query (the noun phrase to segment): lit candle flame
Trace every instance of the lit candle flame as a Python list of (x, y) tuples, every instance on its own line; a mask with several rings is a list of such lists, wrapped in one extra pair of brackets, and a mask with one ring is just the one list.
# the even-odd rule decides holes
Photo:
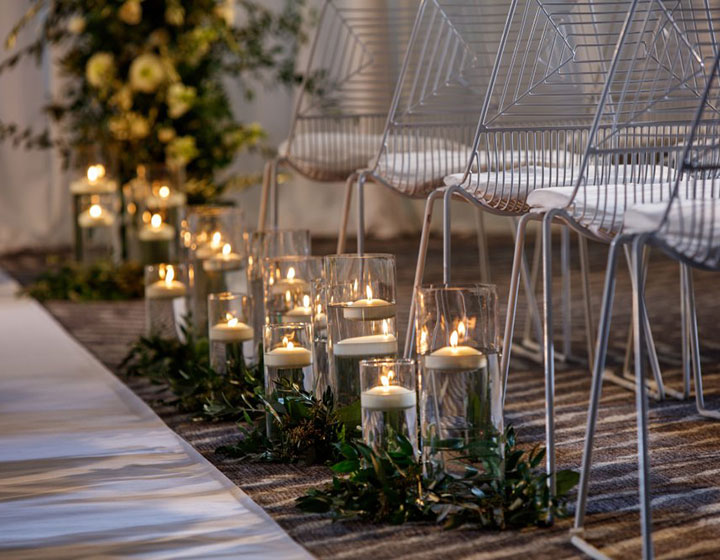
[(105, 167), (101, 164), (95, 164), (97, 165), (92, 165), (88, 167), (87, 172), (87, 177), (89, 182), (94, 183), (105, 176)]
[(170, 188), (164, 185), (159, 188), (158, 193), (159, 197), (165, 199), (169, 198), (170, 192)]
[(215, 232), (212, 234), (211, 243), (211, 248), (214, 249), (218, 249), (220, 246), (222, 240), (222, 236), (220, 232)]
[(90, 207), (89, 211), (89, 215), (93, 218), (99, 218), (102, 214), (102, 208), (99, 204), (94, 204)]
[(465, 325), (463, 321), (458, 322), (457, 331), (460, 339), (464, 338), (466, 333), (466, 329)]
[(373, 293), (372, 289), (370, 285), (367, 285), (366, 288), (366, 296), (368, 300), (374, 299), (373, 298)]
[(288, 303), (292, 300), (290, 291), (286, 291), (285, 295), (285, 299)]
[(386, 388), (390, 386), (390, 381), (394, 378), (394, 374), (395, 375), (393, 370), (389, 370), (386, 375), (382, 375), (380, 378), (381, 383), (384, 388)]
[(322, 306), (323, 305), (319, 304), (317, 306), (317, 313), (318, 315), (322, 314)]
[(170, 287), (171, 286), (175, 276), (174, 269), (172, 265), (167, 265), (166, 269), (165, 270), (165, 277), (164, 279), (166, 286)]
[(303, 298), (303, 307), (308, 308), (309, 308), (310, 304), (310, 298), (308, 295), (304, 295)]
[(282, 342), (282, 343), (285, 348), (292, 349), (294, 348), (294, 345), (292, 341), (289, 341), (287, 337), (283, 337)]
[(236, 327), (239, 321), (236, 317), (231, 317), (233, 318), (228, 319), (227, 323), (229, 327)]
[(287, 279), (289, 280), (293, 280), (295, 277), (295, 270), (293, 266), (289, 267), (287, 274)]
[(450, 339), (450, 344), (452, 348), (456, 348), (458, 345), (459, 336), (458, 338), (458, 332), (454, 330), (451, 334)]
[(228, 256), (231, 252), (232, 247), (231, 246), (229, 243), (225, 243), (222, 248), (222, 252), (223, 256)]
[(160, 214), (153, 214), (150, 221), (151, 225), (152, 228), (157, 229), (162, 225), (162, 218)]

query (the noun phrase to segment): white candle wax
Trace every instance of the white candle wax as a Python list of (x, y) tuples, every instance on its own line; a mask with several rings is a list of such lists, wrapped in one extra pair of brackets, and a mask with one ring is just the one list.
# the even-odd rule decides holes
[(175, 235), (175, 228), (167, 223), (162, 223), (158, 226), (146, 225), (139, 231), (138, 236), (139, 240), (147, 242), (156, 241), (172, 241)]
[(309, 283), (302, 279), (298, 278), (284, 278), (276, 281), (271, 288), (271, 293), (277, 294), (291, 291), (309, 292)]
[(113, 180), (102, 178), (95, 181), (91, 181), (86, 178), (82, 178), (71, 182), (70, 189), (72, 194), (77, 195), (107, 194), (115, 192), (117, 189), (117, 183)]
[(326, 329), (328, 325), (327, 315), (325, 313), (319, 312), (315, 317), (315, 323), (317, 328), (320, 329)]
[(78, 223), (80, 227), (85, 228), (104, 227), (111, 226), (115, 221), (115, 214), (105, 209), (102, 209), (100, 215), (93, 215), (88, 208), (79, 214), (78, 219)]
[(415, 391), (399, 385), (391, 385), (387, 386), (379, 385), (361, 393), (361, 407), (364, 409), (382, 411), (405, 409), (416, 406), (416, 395)]
[(145, 297), (148, 299), (167, 299), (185, 296), (187, 290), (185, 284), (181, 282), (173, 280), (169, 283), (164, 280), (160, 280), (153, 283), (145, 288)]
[(294, 308), (283, 314), (282, 319), (282, 323), (295, 323), (310, 322), (312, 317), (312, 310), (310, 307), (298, 306)]
[(385, 319), (390, 318), (395, 316), (395, 304), (379, 298), (365, 298), (352, 302), (343, 309), (343, 315), (345, 319), (352, 320), (361, 320), (365, 321)]
[(426, 368), (438, 370), (473, 370), (485, 367), (487, 361), (485, 355), (477, 349), (467, 346), (446, 346), (435, 351), (424, 357), (424, 364)]
[(372, 335), (348, 338), (338, 342), (333, 345), (333, 355), (347, 357), (383, 356), (397, 353), (397, 340), (394, 335), (388, 334), (386, 335)]
[(232, 325), (226, 322), (221, 322), (211, 326), (209, 332), (209, 337), (211, 341), (222, 342), (229, 342), (234, 343), (247, 341), (253, 339), (254, 335), (253, 329), (245, 323), (237, 321), (239, 322), (232, 324)]
[(312, 364), (312, 355), (310, 350), (297, 346), (291, 347), (279, 346), (264, 354), (264, 362), (266, 366), (284, 369), (297, 368), (302, 368)]
[(151, 195), (146, 198), (146, 205), (150, 208), (165, 208), (183, 206), (186, 204), (187, 198), (184, 192), (171, 191), (169, 195), (166, 197)]
[(236, 270), (242, 268), (243, 259), (237, 253), (219, 254), (217, 253), (203, 261), (203, 269), (207, 272), (232, 270)]

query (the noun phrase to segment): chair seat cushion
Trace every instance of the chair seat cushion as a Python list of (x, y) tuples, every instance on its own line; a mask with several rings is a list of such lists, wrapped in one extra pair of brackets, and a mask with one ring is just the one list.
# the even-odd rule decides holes
[(277, 150), (281, 156), (286, 158), (303, 172), (312, 178), (323, 180), (343, 180), (357, 170), (366, 167), (369, 159), (377, 154), (382, 140), (382, 135), (356, 132), (314, 132), (310, 133), (299, 133), (293, 136), (291, 140), (282, 142)]
[[(397, 190), (409, 196), (425, 196), (430, 192), (442, 185), (443, 178), (449, 174), (466, 168), (471, 148), (465, 149), (441, 149), (422, 151), (402, 151), (384, 152), (378, 160), (375, 173)], [(371, 167), (375, 163), (374, 159), (369, 162)]]

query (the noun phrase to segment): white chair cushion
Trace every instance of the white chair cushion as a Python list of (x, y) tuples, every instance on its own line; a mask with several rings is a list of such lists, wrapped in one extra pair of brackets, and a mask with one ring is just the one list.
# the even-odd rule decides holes
[[(410, 196), (424, 196), (442, 184), (443, 178), (450, 173), (466, 168), (469, 155), (471, 150), (468, 148), (464, 150), (452, 150), (442, 149), (423, 151), (416, 151), (383, 153), (380, 157), (377, 164), (376, 173), (396, 189)], [(374, 159), (369, 162), (369, 167), (375, 163)]]
[(377, 154), (382, 140), (382, 134), (373, 134), (342, 132), (315, 132), (295, 134), (290, 143), (287, 139), (281, 143), (278, 149), (279, 154), (284, 157), (301, 162), (303, 166), (321, 171), (328, 170), (338, 173), (348, 175), (366, 166), (369, 158)]

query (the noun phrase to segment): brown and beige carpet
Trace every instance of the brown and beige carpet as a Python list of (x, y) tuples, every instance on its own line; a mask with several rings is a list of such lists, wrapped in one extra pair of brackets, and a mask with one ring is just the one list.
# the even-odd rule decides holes
[[(562, 559), (582, 557), (569, 543), (570, 519), (559, 521), (553, 528), (498, 532), (484, 532), (468, 529), (445, 531), (433, 526), (412, 523), (401, 527), (344, 522), (334, 523), (322, 516), (303, 513), (294, 508), (294, 499), (307, 489), (329, 479), (329, 469), (284, 465), (246, 464), (216, 457), (214, 449), (238, 436), (233, 424), (196, 422), (157, 402), (164, 395), (142, 380), (130, 380), (128, 385), (157, 411), (161, 418), (263, 507), (295, 539), (319, 558), (534, 558)], [(658, 558), (720, 558), (720, 424), (699, 418), (692, 402), (670, 400), (651, 404), (651, 457), (655, 548)], [(633, 394), (616, 386), (604, 385), (587, 524), (590, 542), (615, 558), (636, 558), (640, 552), (637, 488), (635, 415)], [(89, 303), (49, 302), (46, 307), (70, 332), (114, 372), (130, 344), (143, 330), (143, 303)], [(665, 375), (670, 385), (679, 388), (679, 298), (677, 265), (658, 254), (651, 261), (647, 294), (649, 311)], [(587, 368), (580, 365), (563, 366), (556, 372), (558, 467), (578, 469), (583, 445), (589, 382)], [(513, 358), (507, 405), (507, 419), (515, 425), (525, 443), (543, 440), (543, 379), (541, 366), (525, 360)], [(720, 275), (695, 272), (707, 405), (720, 408), (720, 302), (718, 291)], [(399, 304), (407, 312), (416, 255), (416, 239), (401, 239), (388, 242), (368, 241), (368, 249), (397, 254)], [(619, 361), (624, 353), (631, 297), (626, 273), (621, 271), (617, 292), (611, 346)], [(492, 273), (504, 306), (512, 251), (507, 239), (497, 238), (490, 243)], [(454, 243), (454, 281), (475, 281), (478, 275), (473, 240), (458, 238)], [(0, 259), (0, 264), (22, 281), (29, 281), (42, 267), (42, 255), (17, 255)], [(593, 302), (597, 311), (602, 289), (606, 247), (593, 245), (591, 253)], [(579, 354), (584, 350), (578, 270), (573, 270), (573, 343)], [(441, 280), (440, 242), (432, 241), (426, 282)], [(332, 252), (334, 242), (320, 240), (313, 245), (317, 254)], [(561, 289), (557, 278), (556, 293)]]

